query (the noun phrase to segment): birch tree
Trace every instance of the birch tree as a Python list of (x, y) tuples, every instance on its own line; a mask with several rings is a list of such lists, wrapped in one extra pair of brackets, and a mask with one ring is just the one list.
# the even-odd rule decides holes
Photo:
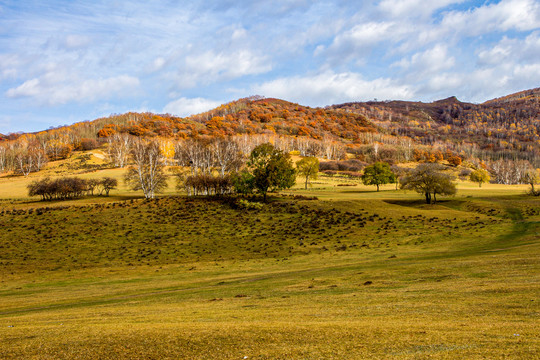
[(154, 198), (156, 193), (159, 193), (167, 187), (166, 177), (164, 171), (164, 165), (160, 149), (159, 143), (155, 141), (148, 142), (142, 139), (138, 139), (132, 143), (131, 156), (135, 166), (129, 168), (125, 176), (125, 182), (133, 190), (142, 190), (144, 194), (145, 198)]

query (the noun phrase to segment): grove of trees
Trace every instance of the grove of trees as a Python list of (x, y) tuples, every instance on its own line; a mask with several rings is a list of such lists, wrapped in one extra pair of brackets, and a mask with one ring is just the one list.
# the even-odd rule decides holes
[(77, 198), (87, 195), (93, 195), (96, 190), (99, 195), (105, 194), (105, 196), (109, 196), (109, 192), (117, 187), (118, 183), (117, 179), (109, 177), (105, 177), (100, 179), (90, 179), (88, 180), (76, 177), (64, 177), (53, 179), (46, 177), (30, 183), (27, 187), (29, 196), (41, 196), (42, 200), (63, 200)]

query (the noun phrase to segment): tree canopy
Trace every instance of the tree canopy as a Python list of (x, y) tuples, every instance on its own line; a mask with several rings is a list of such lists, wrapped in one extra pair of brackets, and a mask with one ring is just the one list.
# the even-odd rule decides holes
[(471, 181), (479, 183), (479, 187), (481, 187), (482, 183), (490, 181), (490, 177), (489, 172), (483, 169), (477, 169), (471, 173), (469, 177)]
[[(265, 143), (254, 148), (250, 155), (247, 165), (247, 167), (237, 179), (244, 180), (239, 182), (243, 187), (248, 187), (255, 190), (263, 195), (264, 201), (266, 201), (268, 191), (276, 191), (292, 187), (296, 181), (296, 172), (289, 154), (277, 149), (271, 143)], [(238, 181), (234, 185), (238, 187)]]
[(362, 180), (365, 185), (376, 185), (378, 192), (379, 190), (379, 186), (390, 183), (394, 183), (396, 180), (396, 176), (391, 169), (389, 164), (384, 162), (377, 162), (372, 165), (366, 167), (362, 176)]
[(316, 179), (319, 171), (319, 160), (314, 157), (306, 157), (296, 162), (297, 170), (299, 174), (305, 178), (305, 189), (307, 189), (309, 179)]
[(425, 195), (426, 203), (429, 204), (436, 201), (436, 195), (454, 195), (456, 192), (456, 187), (453, 181), (453, 177), (442, 172), (443, 167), (441, 165), (425, 163), (419, 165), (406, 176), (401, 179), (401, 189), (409, 189)]

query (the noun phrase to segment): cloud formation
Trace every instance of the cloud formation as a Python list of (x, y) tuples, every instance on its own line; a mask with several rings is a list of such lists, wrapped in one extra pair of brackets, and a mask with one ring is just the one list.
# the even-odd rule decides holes
[(64, 74), (50, 72), (39, 78), (34, 78), (26, 81), (17, 87), (9, 89), (6, 93), (7, 98), (17, 98), (26, 97), (33, 98), (41, 104), (50, 105), (54, 105), (65, 104), (71, 101), (82, 102), (92, 102), (98, 99), (107, 99), (113, 97), (126, 97), (138, 89), (139, 81), (137, 78), (125, 75), (102, 79), (88, 79), (75, 82)]
[(178, 99), (167, 104), (163, 109), (163, 113), (175, 114), (179, 116), (187, 116), (207, 111), (220, 105), (224, 102), (220, 101), (217, 101), (206, 99), (200, 97), (194, 98), (190, 98), (182, 97)]
[(278, 97), (304, 104), (321, 106), (339, 102), (377, 99), (410, 99), (430, 101), (454, 95), (463, 100), (478, 102), (528, 88), (538, 87), (540, 62), (540, 3), (536, 0), (434, 0), (430, 1), (412, 0), (349, 1), (341, 0), (278, 0), (271, 2), (235, 1), (227, 0), (216, 2), (199, 1), (184, 2), (128, 0), (86, 2), (82, 1), (50, 0), (45, 3), (5, 0), (0, 15), (0, 92), (4, 119), (25, 118), (26, 122), (0, 121), (0, 132), (41, 130), (45, 121), (52, 127), (64, 123), (136, 109), (158, 109), (183, 116), (202, 111), (226, 101), (255, 94)]
[(365, 80), (360, 74), (348, 72), (342, 73), (336, 73), (329, 71), (317, 75), (307, 76), (295, 76), (287, 78), (280, 78), (254, 86), (253, 91), (257, 93), (265, 94), (270, 97), (275, 97), (287, 99), (304, 104), (314, 106), (322, 106), (345, 102), (356, 101), (359, 99), (366, 99), (371, 100), (375, 98), (382, 99), (388, 99), (395, 97), (402, 99), (412, 99), (415, 93), (405, 85), (401, 85), (388, 78), (379, 78), (372, 80)]

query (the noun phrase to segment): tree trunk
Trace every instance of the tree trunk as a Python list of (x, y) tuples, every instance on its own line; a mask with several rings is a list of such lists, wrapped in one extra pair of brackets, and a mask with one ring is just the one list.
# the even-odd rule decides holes
[(307, 190), (308, 180), (308, 176), (306, 176), (305, 185), (305, 190)]
[(377, 192), (379, 192), (379, 184), (376, 184), (377, 188)]
[(427, 204), (431, 204), (431, 194), (428, 192), (425, 193), (426, 202)]

